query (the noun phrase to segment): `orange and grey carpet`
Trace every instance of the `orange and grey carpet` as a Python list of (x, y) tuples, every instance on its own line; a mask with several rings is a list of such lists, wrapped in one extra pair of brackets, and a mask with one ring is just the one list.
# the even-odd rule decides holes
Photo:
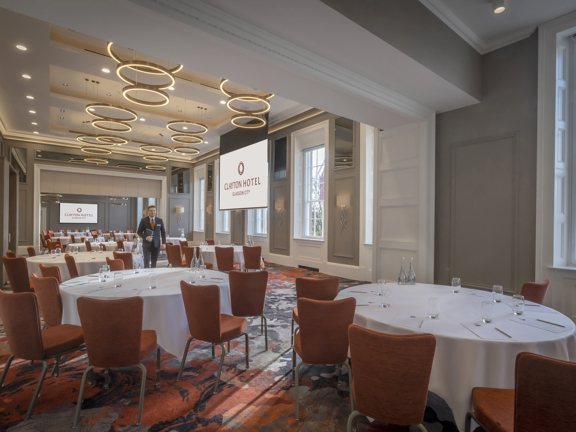
[[(344, 369), (340, 385), (334, 365), (301, 367), (300, 394), (300, 421), (296, 421), (294, 414), (294, 390), (292, 386), (290, 336), (291, 313), (296, 301), (294, 279), (301, 276), (326, 277), (315, 272), (267, 264), (269, 279), (265, 314), (268, 318), (269, 351), (264, 351), (264, 336), (260, 334), (260, 319), (249, 320), (250, 350), (250, 369), (245, 368), (245, 352), (242, 339), (232, 342), (232, 350), (225, 360), (218, 394), (212, 395), (219, 361), (219, 347), (213, 360), (209, 343), (192, 343), (182, 381), (175, 382), (181, 360), (166, 352), (162, 354), (161, 388), (155, 387), (156, 371), (154, 354), (145, 361), (148, 375), (142, 425), (136, 426), (141, 374), (138, 368), (110, 370), (110, 389), (104, 390), (104, 374), (97, 370), (95, 386), (86, 388), (79, 430), (95, 432), (157, 431), (182, 432), (193, 430), (214, 431), (345, 431), (350, 409), (348, 374)], [(64, 357), (59, 377), (50, 377), (48, 372), (32, 418), (28, 422), (23, 421), (40, 374), (41, 365), (15, 359), (0, 393), (0, 431), (70, 431), (82, 375), (87, 366), (86, 351)], [(450, 409), (441, 398), (429, 392), (424, 424), (429, 432), (457, 432)], [(0, 372), (11, 351), (6, 338), (0, 338)], [(379, 430), (382, 425), (360, 418), (357, 431)], [(341, 289), (361, 282), (341, 279)]]

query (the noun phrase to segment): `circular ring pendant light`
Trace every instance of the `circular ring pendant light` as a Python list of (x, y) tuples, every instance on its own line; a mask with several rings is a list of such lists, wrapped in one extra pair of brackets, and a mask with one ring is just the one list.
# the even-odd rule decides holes
[(197, 149), (192, 147), (184, 146), (180, 146), (173, 148), (176, 153), (187, 155), (196, 155), (200, 153), (200, 150)]
[[(117, 105), (105, 103), (94, 103), (86, 105), (85, 110), (88, 114), (97, 118), (91, 122), (92, 126), (105, 131), (109, 132), (124, 133), (129, 132), (133, 129), (128, 123), (138, 119), (137, 113), (127, 108)], [(99, 109), (104, 109), (117, 111), (129, 115), (129, 117), (112, 117), (98, 112)], [(105, 123), (117, 125), (118, 127), (105, 126)]]
[(142, 168), (141, 166), (133, 164), (119, 164), (115, 166), (118, 168), (133, 169), (137, 170), (141, 170)]
[[(273, 94), (269, 94), (262, 96), (254, 94), (234, 94), (226, 90), (224, 86), (228, 81), (227, 79), (222, 79), (220, 83), (220, 89), (228, 98), (226, 105), (232, 111), (239, 114), (232, 116), (231, 123), (236, 127), (248, 129), (254, 129), (266, 126), (267, 122), (261, 115), (270, 111), (271, 107), (269, 100), (275, 95)], [(264, 108), (252, 110), (240, 109), (232, 104), (237, 101), (264, 104)], [(240, 119), (247, 119), (250, 121), (255, 120), (258, 122), (252, 123), (241, 123), (237, 121)]]
[(99, 155), (109, 155), (113, 153), (109, 150), (104, 148), (92, 147), (83, 147), (82, 146), (81, 151), (85, 153)]
[(154, 144), (147, 144), (140, 146), (140, 150), (146, 152), (162, 154), (167, 154), (172, 152), (171, 148), (166, 146)]
[(171, 136), (171, 140), (177, 143), (182, 144), (200, 144), (204, 142), (203, 138), (199, 136), (187, 134), (183, 134), (179, 133)]
[(121, 145), (129, 142), (125, 138), (112, 135), (94, 135), (85, 134), (77, 136), (76, 140), (85, 144), (93, 145), (108, 146)]
[[(167, 123), (166, 128), (172, 132), (183, 134), (198, 135), (205, 134), (208, 130), (207, 126), (203, 124), (195, 122), (184, 120), (174, 120), (176, 121), (171, 121)], [(174, 128), (175, 125), (180, 125), (180, 123), (184, 127), (197, 127), (199, 130), (186, 130), (182, 129), (182, 130)]]
[(84, 158), (84, 161), (90, 163), (99, 165), (102, 164), (108, 164), (109, 162), (108, 160), (100, 158), (90, 157), (86, 157), (88, 158)]
[(144, 160), (152, 162), (165, 162), (169, 160), (169, 159), (163, 156), (155, 155), (147, 155), (143, 156), (143, 158)]
[(163, 171), (166, 170), (166, 167), (161, 165), (146, 165), (146, 169), (159, 171)]
[[(247, 129), (254, 129), (258, 128), (263, 127), (267, 124), (266, 119), (263, 117), (252, 115), (243, 114), (234, 115), (231, 119), (231, 122), (234, 126)], [(243, 119), (256, 120), (260, 123), (241, 123), (237, 122), (238, 119)]]

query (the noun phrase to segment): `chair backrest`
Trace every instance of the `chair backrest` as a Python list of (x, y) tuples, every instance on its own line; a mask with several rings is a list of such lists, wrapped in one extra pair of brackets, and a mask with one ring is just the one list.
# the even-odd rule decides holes
[(42, 339), (38, 303), (36, 296), (30, 292), (25, 292), (9, 294), (0, 290), (0, 315), (12, 354), (16, 357), (27, 360), (38, 360), (44, 358), (44, 351)]
[(59, 285), (62, 283), (62, 278), (60, 270), (58, 266), (47, 266), (43, 264), (39, 265), (41, 271), (42, 277), (52, 277), (56, 279)]
[(186, 240), (179, 240), (179, 243), (181, 248), (184, 247), (188, 247), (188, 241)]
[(345, 362), (348, 355), (348, 327), (353, 323), (356, 304), (356, 300), (352, 298), (326, 301), (301, 298), (297, 300), (299, 320), (301, 346), (302, 350), (301, 355), (303, 361), (312, 364), (332, 364)]
[(7, 250), (6, 255), (8, 257), (13, 258), (17, 257), (17, 255), (14, 251), (10, 250)]
[(180, 284), (190, 332), (191, 336), (196, 339), (208, 342), (216, 343), (221, 341), (221, 329), (220, 320), (221, 316), (220, 307), (220, 288), (216, 285), (201, 286), (191, 285), (181, 280)]
[(136, 365), (141, 361), (140, 355), (143, 319), (143, 297), (136, 296), (117, 300), (102, 300), (83, 297), (78, 298), (77, 303), (78, 312), (82, 327), (88, 357), (90, 365), (98, 367), (124, 367)]
[(70, 276), (72, 279), (75, 278), (79, 277), (79, 275), (75, 261), (74, 257), (73, 256), (69, 254), (65, 254), (65, 259)]
[(48, 248), (48, 246), (46, 236), (45, 234), (41, 233), (40, 236), (42, 245), (43, 246), (41, 247)]
[(85, 243), (86, 247), (86, 251), (90, 252), (91, 250), (92, 252), (92, 249), (90, 241), (86, 240)]
[(179, 245), (166, 245), (166, 249), (167, 259), (169, 263), (172, 267), (184, 267), (182, 263), (181, 254), (181, 250)]
[(206, 242), (209, 245), (215, 245), (215, 241), (212, 239), (207, 239)]
[(119, 233), (119, 230), (114, 230), (113, 232), (116, 234), (117, 233)]
[(63, 249), (62, 244), (60, 239), (59, 238), (55, 240), (49, 240), (48, 243), (48, 248), (50, 251), (54, 250), (58, 248)]
[(354, 396), (357, 411), (365, 415), (389, 423), (405, 426), (422, 423), (426, 406), (429, 382), (436, 345), (436, 338), (430, 334), (395, 335), (378, 332), (353, 324), (349, 329), (349, 334)]
[(110, 270), (111, 271), (120, 271), (125, 269), (124, 266), (124, 261), (121, 259), (111, 259), (108, 257), (106, 257), (106, 262), (108, 266), (109, 264)]
[(35, 292), (44, 323), (48, 328), (60, 325), (62, 324), (62, 318), (63, 306), (60, 292), (58, 282), (55, 277), (38, 277), (32, 272), (31, 277), (34, 286)]
[(103, 251), (107, 251), (106, 245), (102, 243), (101, 244), (100, 242), (99, 247), (101, 247)]
[(45, 235), (43, 236), (48, 236), (49, 234), (48, 230), (42, 230), (41, 234)]
[(124, 249), (124, 242), (123, 240), (119, 240), (117, 239), (116, 241), (117, 245), (117, 249)]
[(27, 292), (31, 292), (30, 283), (28, 275), (28, 268), (26, 258), (22, 257), (8, 257), (4, 256), (3, 261), (10, 284), (11, 289), (14, 293)]
[(296, 289), (297, 299), (302, 298), (308, 298), (316, 300), (334, 300), (338, 293), (339, 284), (340, 282), (338, 277), (331, 277), (322, 279), (310, 278), (296, 278)]
[(223, 271), (228, 271), (233, 270), (234, 254), (234, 247), (221, 247), (215, 246), (215, 252), (218, 270)]
[(190, 268), (193, 259), (193, 255), (195, 250), (196, 250), (196, 255), (198, 258), (198, 250), (199, 248), (192, 247), (182, 246), (182, 253), (184, 254), (186, 262), (186, 266)]
[(76, 243), (75, 237), (72, 233), (70, 236), (71, 240), (71, 243)]
[(559, 360), (527, 352), (521, 352), (516, 356), (515, 387), (514, 432), (525, 432), (540, 431), (569, 432), (574, 431), (576, 396), (574, 389), (576, 385), (576, 362)]
[(68, 236), (68, 231), (66, 230), (62, 230), (64, 236)]
[(29, 257), (37, 256), (35, 248), (32, 246), (28, 246), (27, 248), (27, 252)]
[(543, 304), (550, 282), (547, 278), (543, 283), (529, 282), (524, 283), (521, 290), (521, 294), (526, 300), (540, 304)]
[(243, 253), (245, 265), (245, 269), (260, 269), (261, 261), (261, 246), (243, 246)]
[(48, 230), (49, 236), (52, 238), (54, 235), (54, 230)]
[(249, 317), (262, 315), (264, 313), (267, 283), (268, 277), (268, 272), (264, 271), (258, 272), (249, 272), (229, 271), (229, 283), (231, 302), (232, 313), (234, 316)]
[(129, 252), (118, 252), (114, 251), (113, 254), (114, 260), (122, 259), (124, 267), (125, 270), (129, 270), (133, 269), (133, 261), (132, 254)]
[(132, 230), (128, 230), (125, 232), (130, 233), (134, 233), (134, 231)]

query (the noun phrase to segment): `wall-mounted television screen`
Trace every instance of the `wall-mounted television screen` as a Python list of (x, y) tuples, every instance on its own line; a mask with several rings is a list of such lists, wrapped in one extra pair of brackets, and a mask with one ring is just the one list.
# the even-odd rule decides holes
[(98, 204), (87, 204), (65, 203), (60, 203), (60, 223), (80, 223), (89, 224), (98, 222)]

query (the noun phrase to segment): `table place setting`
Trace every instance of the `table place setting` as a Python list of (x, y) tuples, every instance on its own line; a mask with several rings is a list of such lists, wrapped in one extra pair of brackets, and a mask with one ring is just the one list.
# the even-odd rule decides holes
[(393, 320), (392, 318), (391, 324), (397, 325), (402, 327), (413, 328), (411, 329), (421, 330), (424, 321), (427, 317), (419, 317), (413, 314), (407, 314), (403, 313), (397, 315)]
[(539, 318), (517, 316), (509, 320), (528, 326), (536, 328), (554, 333), (562, 333), (568, 330), (566, 325), (559, 323), (551, 318), (543, 319)]

